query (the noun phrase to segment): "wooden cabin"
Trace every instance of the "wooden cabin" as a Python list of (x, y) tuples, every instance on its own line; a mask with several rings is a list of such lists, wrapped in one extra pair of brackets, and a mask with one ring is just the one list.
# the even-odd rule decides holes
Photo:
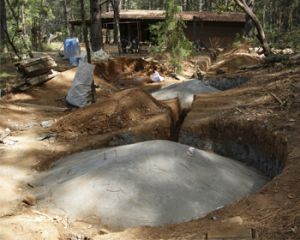
[[(242, 33), (245, 23), (245, 14), (232, 12), (222, 13), (200, 12), (182, 12), (178, 15), (186, 22), (186, 27), (185, 32), (188, 39), (194, 42), (202, 44), (207, 47), (226, 47), (231, 46), (237, 35)], [(135, 38), (140, 42), (151, 41), (151, 34), (149, 30), (149, 26), (165, 19), (165, 11), (161, 10), (121, 10), (120, 15), (120, 27), (121, 39), (130, 39)], [(102, 26), (106, 31), (106, 36), (104, 36), (106, 40), (111, 39), (112, 32), (114, 24), (113, 19), (113, 12), (102, 13)], [(69, 22), (71, 25), (71, 29), (81, 25), (81, 20), (73, 20)], [(87, 24), (89, 25), (91, 21), (87, 20)]]

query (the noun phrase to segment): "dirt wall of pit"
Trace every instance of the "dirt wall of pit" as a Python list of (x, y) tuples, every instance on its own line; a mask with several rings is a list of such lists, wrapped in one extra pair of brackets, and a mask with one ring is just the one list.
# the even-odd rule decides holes
[[(263, 127), (262, 128), (260, 122), (252, 122), (240, 120), (225, 120), (220, 118), (209, 121), (203, 121), (202, 124), (194, 128), (189, 128), (186, 121), (179, 135), (179, 142), (193, 146), (202, 149), (215, 152), (222, 155), (238, 160), (261, 171), (265, 175), (272, 178), (281, 173), (285, 163), (287, 155), (287, 142), (285, 137), (276, 135)], [(191, 118), (187, 121), (193, 121)]]

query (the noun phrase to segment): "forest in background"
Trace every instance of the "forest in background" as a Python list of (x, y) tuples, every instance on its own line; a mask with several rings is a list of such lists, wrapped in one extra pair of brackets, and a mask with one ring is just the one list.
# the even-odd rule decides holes
[[(69, 30), (68, 21), (81, 18), (82, 9), (78, 1), (70, 0), (61, 0), (57, 1), (47, 0), (0, 0), (1, 12), (1, 50), (4, 50), (4, 41), (9, 48), (15, 46), (16, 50), (21, 52), (25, 49), (30, 49), (41, 50), (46, 47), (43, 43), (50, 33), (58, 32), (60, 36), (60, 40), (69, 35)], [(298, 0), (251, 0), (247, 3), (253, 6), (254, 11), (260, 20), (264, 28), (269, 42), (275, 47), (288, 47), (299, 48), (300, 36), (300, 5)], [(184, 11), (204, 11), (217, 12), (242, 11), (233, 0), (217, 0), (213, 1), (205, 0), (182, 0), (177, 2), (178, 6)], [(165, 9), (165, 1), (155, 0), (123, 0), (120, 4), (120, 9)], [(101, 6), (101, 11), (104, 12), (113, 10), (111, 2), (116, 1), (90, 0), (85, 0), (85, 14), (86, 18), (90, 18), (91, 13), (90, 4)]]

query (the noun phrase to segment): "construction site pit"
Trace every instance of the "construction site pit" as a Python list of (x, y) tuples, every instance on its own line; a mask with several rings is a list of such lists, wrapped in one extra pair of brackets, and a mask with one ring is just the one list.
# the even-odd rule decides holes
[[(269, 194), (270, 186), (276, 188), (281, 178), (287, 178), (286, 171), (293, 171), (292, 167), (286, 168), (290, 151), (287, 137), (278, 120), (287, 114), (289, 118), (286, 126), (291, 130), (297, 118), (297, 112), (287, 112), (295, 106), (278, 106), (278, 95), (287, 102), (299, 93), (294, 91), (298, 86), (295, 80), (300, 69), (288, 72), (290, 77), (279, 84), (294, 84), (285, 92), (279, 92), (277, 79), (286, 77), (287, 73), (283, 70), (277, 75), (270, 73), (268, 69), (260, 68), (263, 77), (256, 79), (253, 73), (239, 71), (236, 75), (229, 74), (213, 75), (187, 81), (172, 80), (154, 84), (148, 76), (157, 68), (165, 77), (170, 73), (165, 66), (143, 59), (112, 59), (96, 64), (95, 77), (98, 93), (102, 98), (92, 105), (78, 109), (63, 109), (64, 103), (54, 94), (41, 104), (50, 103), (54, 105), (49, 112), (59, 112), (46, 128), (36, 132), (45, 139), (50, 139), (47, 147), (51, 145), (48, 156), (39, 150), (37, 154), (40, 158), (34, 167), (39, 170), (28, 184), (27, 192), (32, 199), (37, 199), (33, 205), (26, 197), (23, 201), (39, 213), (45, 212), (51, 216), (67, 217), (71, 227), (80, 222), (98, 229), (106, 229), (100, 235), (111, 235), (113, 239), (129, 239), (138, 236), (138, 228), (153, 235), (148, 239), (168, 239), (173, 230), (181, 237), (187, 232), (181, 230), (187, 226), (193, 231), (199, 227), (203, 232), (211, 230), (210, 221), (218, 222), (219, 226), (223, 226), (223, 219), (241, 215), (249, 216), (246, 228), (259, 228), (254, 219), (260, 210), (253, 203), (259, 202), (265, 193)], [(64, 81), (62, 91), (65, 94), (75, 73), (74, 68), (58, 76), (34, 93), (39, 99), (48, 88), (54, 91)], [(294, 200), (294, 195), (287, 194), (288, 199)], [(264, 87), (258, 86), (259, 80)], [(98, 239), (107, 239), (102, 236)]]
[(215, 154), (177, 143), (164, 140), (155, 140), (105, 149), (87, 151), (62, 158), (48, 171), (44, 173), (32, 184), (37, 192), (40, 200), (40, 206), (53, 204), (53, 208), (61, 209), (68, 215), (71, 221), (81, 219), (88, 223), (90, 218), (97, 219), (104, 227), (113, 231), (119, 231), (130, 227), (143, 226), (156, 226), (183, 222), (202, 217), (213, 211), (233, 202), (261, 188), (269, 179), (256, 171), (236, 161)]
[[(73, 154), (61, 158), (52, 165), (50, 169), (42, 173), (31, 184), (34, 188), (35, 195), (39, 202), (39, 207), (43, 209), (50, 205), (54, 209), (58, 209), (68, 216), (71, 221), (84, 221), (93, 224), (97, 224), (111, 231), (122, 231), (128, 228), (140, 226), (157, 226), (180, 223), (203, 217), (211, 212), (238, 201), (244, 197), (262, 188), (265, 184), (282, 171), (284, 150), (277, 148), (277, 153), (272, 146), (276, 140), (259, 130), (255, 131), (248, 125), (236, 127), (236, 123), (229, 123), (225, 126), (210, 125), (206, 130), (210, 134), (203, 139), (187, 131), (185, 118), (188, 114), (195, 99), (194, 95), (208, 94), (220, 92), (206, 82), (219, 83), (218, 88), (222, 90), (236, 87), (248, 81), (245, 77), (225, 78), (222, 82), (211, 78), (206, 81), (194, 80), (168, 86), (152, 93), (152, 96), (137, 88), (124, 90), (114, 93), (111, 98), (93, 106), (81, 109), (69, 114), (56, 122), (51, 129), (59, 135), (63, 132), (63, 137), (68, 140), (83, 138), (88, 142), (80, 150), (86, 149), (92, 143), (87, 140), (92, 135), (103, 135), (117, 131), (123, 128), (133, 128), (141, 121), (147, 122), (147, 115), (152, 116), (155, 112), (159, 114), (172, 115), (171, 120), (166, 122), (170, 132), (165, 134), (148, 134), (144, 139), (136, 136), (133, 131), (119, 133), (111, 138), (104, 138), (105, 145), (94, 144), (93, 148), (102, 148)], [(178, 101), (180, 106), (172, 110), (163, 101)], [(137, 62), (130, 61), (134, 69), (145, 69), (141, 61)], [(136, 103), (132, 95), (145, 101)], [(106, 72), (101, 64), (102, 74)], [(107, 130), (101, 124), (104, 120)], [(171, 132), (177, 132), (175, 139)], [(131, 122), (128, 126), (125, 122)]]

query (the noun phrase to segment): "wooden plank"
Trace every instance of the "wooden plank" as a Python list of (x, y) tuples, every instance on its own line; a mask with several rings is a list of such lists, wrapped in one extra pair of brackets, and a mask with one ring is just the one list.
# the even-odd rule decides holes
[(50, 56), (46, 56), (46, 57), (31, 59), (25, 60), (16, 64), (18, 70), (26, 76), (28, 77), (32, 77), (40, 75), (47, 72), (54, 67), (58, 65), (56, 63)]
[(25, 68), (24, 71), (25, 75), (29, 77), (33, 77), (49, 72), (52, 68), (52, 66), (50, 65), (48, 65), (44, 63), (38, 63), (40, 64), (30, 66)]
[(57, 75), (59, 73), (52, 71), (49, 72), (42, 75), (26, 79), (26, 82), (33, 86), (35, 86), (43, 83), (51, 79)]
[(4, 104), (0, 105), (0, 109), (8, 109), (12, 110), (30, 112), (34, 111), (53, 112), (64, 112), (69, 110), (71, 109), (65, 108), (52, 106), (46, 105), (42, 105), (26, 103), (16, 103), (14, 104)]
[(54, 60), (50, 56), (46, 56), (44, 57), (36, 58), (24, 60), (15, 64), (17, 66), (19, 66), (23, 68), (29, 67), (29, 66), (37, 64), (41, 62), (52, 62), (56, 64)]

